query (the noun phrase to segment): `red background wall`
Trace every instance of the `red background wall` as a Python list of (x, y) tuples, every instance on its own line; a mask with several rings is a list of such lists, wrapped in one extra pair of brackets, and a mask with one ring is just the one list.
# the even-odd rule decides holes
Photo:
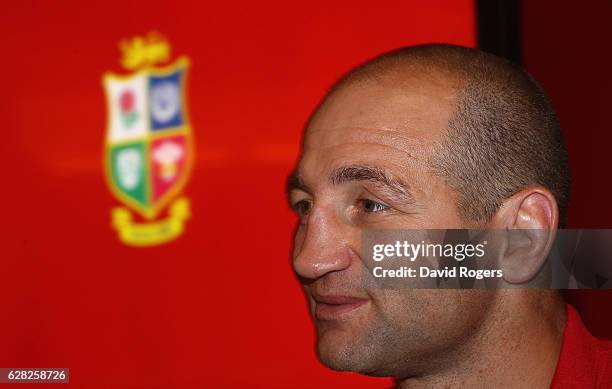
[[(0, 111), (4, 124), (0, 152), (2, 160), (1, 264), (0, 367), (69, 367), (74, 387), (227, 387), (304, 388), (323, 387), (382, 388), (389, 382), (327, 371), (314, 357), (312, 328), (300, 290), (288, 264), (293, 220), (284, 203), (284, 180), (297, 155), (300, 129), (327, 87), (345, 70), (380, 52), (408, 44), (441, 41), (473, 46), (476, 42), (473, 1), (384, 2), (314, 2), (186, 2), (182, 1), (16, 2), (4, 4), (0, 19), (2, 42), (2, 93)], [(197, 160), (186, 193), (192, 199), (193, 213), (184, 236), (171, 244), (151, 249), (133, 249), (120, 244), (110, 226), (110, 209), (118, 204), (106, 188), (101, 164), (107, 112), (100, 77), (105, 70), (119, 72), (119, 39), (145, 34), (154, 28), (170, 38), (175, 55), (188, 55), (192, 61), (189, 86), (190, 110), (197, 143)]]
[[(569, 154), (572, 171), (572, 197), (569, 210), (568, 228), (612, 228), (612, 189), (610, 151), (612, 136), (610, 121), (610, 92), (612, 88), (612, 78), (609, 73), (612, 68), (612, 2), (605, 0), (593, 0), (582, 3), (542, 0), (538, 1), (522, 1), (522, 38), (525, 67), (543, 86), (552, 99), (562, 127)], [(596, 335), (612, 338), (612, 290), (599, 291), (582, 290), (567, 292), (567, 299), (578, 307), (587, 326)]]

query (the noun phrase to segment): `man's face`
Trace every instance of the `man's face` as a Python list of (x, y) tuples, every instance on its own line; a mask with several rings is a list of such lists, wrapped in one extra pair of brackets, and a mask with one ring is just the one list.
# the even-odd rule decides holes
[(429, 361), (451, 354), (460, 342), (472, 333), (490, 304), (491, 297), (487, 292), (469, 291), (402, 289), (368, 289), (363, 287), (360, 248), (361, 232), (365, 229), (411, 229), (476, 227), (462, 220), (456, 206), (455, 194), (440, 177), (435, 176), (429, 167), (452, 114), (455, 96), (449, 82), (439, 75), (422, 78), (405, 79), (400, 90), (391, 81), (348, 86), (334, 94), (319, 110), (306, 132), (301, 158), (290, 184), (290, 202), (301, 218), (294, 237), (293, 268), (303, 284), (317, 332), (317, 350), (322, 362), (332, 368), (376, 375), (405, 376), (418, 374)]

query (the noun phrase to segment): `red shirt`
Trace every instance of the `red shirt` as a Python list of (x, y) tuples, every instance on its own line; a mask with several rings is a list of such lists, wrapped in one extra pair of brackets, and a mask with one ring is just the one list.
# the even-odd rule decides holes
[(602, 389), (612, 388), (612, 341), (603, 341), (592, 336), (585, 328), (579, 315), (572, 306), (567, 305), (567, 321), (556, 371), (550, 389), (582, 389), (593, 388)]

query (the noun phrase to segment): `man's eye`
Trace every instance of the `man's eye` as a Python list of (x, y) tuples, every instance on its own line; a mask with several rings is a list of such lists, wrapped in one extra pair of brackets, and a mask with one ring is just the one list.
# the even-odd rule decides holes
[(298, 215), (303, 216), (307, 215), (311, 208), (311, 202), (307, 200), (300, 200), (292, 205), (292, 208)]
[(361, 200), (360, 201), (362, 206), (365, 211), (369, 213), (375, 213), (385, 211), (389, 209), (389, 207), (388, 206), (378, 202), (371, 200), (367, 199), (363, 199)]

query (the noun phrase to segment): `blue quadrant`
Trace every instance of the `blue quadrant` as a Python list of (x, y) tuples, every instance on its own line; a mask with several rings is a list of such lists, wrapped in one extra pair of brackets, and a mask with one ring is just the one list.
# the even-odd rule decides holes
[(149, 76), (149, 111), (151, 123), (151, 130), (156, 131), (182, 126), (184, 124), (183, 109), (182, 90), (181, 86), (183, 74), (183, 70), (179, 70), (172, 74), (167, 76)]

